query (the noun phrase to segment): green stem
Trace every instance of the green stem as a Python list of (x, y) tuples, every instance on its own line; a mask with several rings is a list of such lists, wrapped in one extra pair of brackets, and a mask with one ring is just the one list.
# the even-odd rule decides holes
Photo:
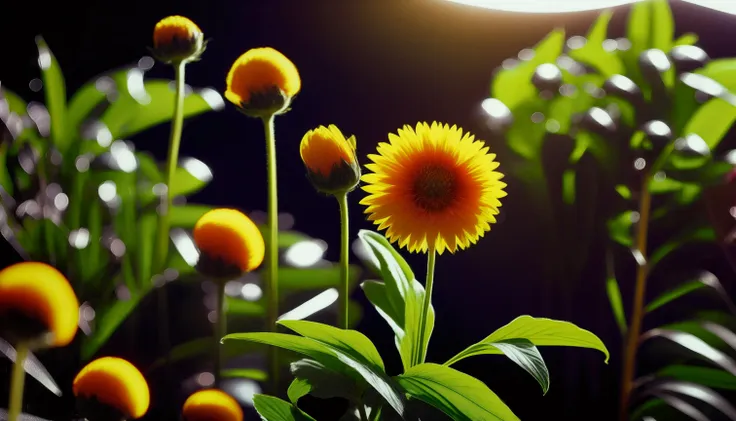
[(9, 402), (9, 421), (17, 421), (21, 412), (22, 407), (24, 383), (25, 377), (24, 363), (28, 354), (28, 349), (26, 345), (20, 342), (16, 347), (16, 356), (12, 372)]
[(359, 413), (360, 415), (361, 421), (369, 421), (365, 408), (365, 406), (361, 401), (358, 406)]
[[(263, 120), (266, 141), (268, 190), (267, 229), (268, 229), (266, 242), (267, 248), (266, 252), (267, 290), (268, 303), (267, 312), (267, 326), (270, 331), (277, 332), (277, 327), (276, 323), (279, 312), (278, 259), (278, 200), (276, 150), (274, 127), (274, 115), (263, 116)], [(279, 371), (278, 356), (278, 351), (276, 347), (269, 347), (271, 383), (276, 395), (278, 391), (278, 375)]]
[(214, 370), (215, 382), (215, 387), (221, 387), (222, 356), (220, 344), (221, 339), (227, 334), (227, 320), (225, 294), (225, 282), (218, 281), (217, 288), (217, 317), (214, 332), (214, 356), (215, 366)]
[(433, 287), (434, 276), (436, 255), (434, 247), (430, 247), (428, 251), (428, 255), (427, 270), (425, 288), (426, 289), (423, 304), (420, 321), (419, 335), (417, 339), (418, 343), (416, 347), (417, 352), (413, 366), (424, 362), (426, 358), (428, 343), (425, 344), (424, 339), (426, 331), (427, 320), (429, 316), (429, 310), (431, 303), (431, 299)]
[(349, 312), (348, 308), (349, 304), (349, 220), (347, 192), (337, 196), (339, 204), (341, 221), (341, 236), (340, 275), (342, 283), (341, 290), (340, 311), (339, 309), (340, 320), (344, 329), (349, 329)]

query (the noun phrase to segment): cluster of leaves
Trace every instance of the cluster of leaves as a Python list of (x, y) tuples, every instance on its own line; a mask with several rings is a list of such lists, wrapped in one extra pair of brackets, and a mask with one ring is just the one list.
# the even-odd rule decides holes
[[(715, 241), (714, 231), (701, 211), (703, 194), (709, 186), (724, 182), (724, 176), (733, 166), (733, 154), (724, 151), (721, 142), (736, 119), (736, 59), (729, 58), (710, 61), (705, 51), (694, 45), (698, 37), (691, 33), (675, 39), (672, 13), (666, 0), (653, 0), (634, 4), (629, 15), (626, 38), (608, 39), (608, 25), (612, 14), (604, 11), (593, 25), (585, 38), (577, 36), (565, 40), (563, 31), (554, 31), (531, 50), (522, 51), (519, 62), (509, 63), (494, 76), (491, 99), (485, 103), (494, 123), (519, 161), (517, 175), (536, 191), (533, 195), (561, 214), (572, 215), (574, 238), (566, 240), (573, 252), (567, 257), (584, 262), (593, 240), (593, 233), (605, 228), (611, 241), (611, 254), (623, 247), (622, 258), (631, 259), (651, 277), (658, 276), (661, 265), (687, 245)], [(682, 395), (714, 406), (735, 419), (736, 411), (710, 387), (733, 389), (736, 380), (733, 360), (717, 348), (734, 350), (730, 325), (733, 315), (709, 312), (697, 315), (695, 319), (664, 326), (644, 333), (642, 339), (664, 337), (695, 353), (689, 356), (708, 362), (726, 372), (706, 367), (674, 365), (637, 382), (636, 398), (653, 398), (635, 412), (634, 419), (653, 414), (648, 411), (666, 405), (691, 415), (690, 404), (682, 402)], [(716, 291), (733, 311), (733, 305), (715, 276), (706, 272), (648, 302), (645, 314), (697, 289)], [(607, 287), (613, 311), (623, 336), (627, 332), (627, 322), (613, 264), (620, 259), (609, 259)], [(553, 147), (565, 151), (566, 163), (558, 178), (550, 178), (544, 167), (545, 154)], [(640, 251), (636, 232), (644, 222), (643, 236), (664, 237)], [(557, 203), (547, 195), (546, 188), (559, 182), (560, 199)], [(651, 199), (651, 213), (640, 212), (641, 201)], [(602, 215), (590, 199), (606, 203)], [(586, 159), (596, 167), (591, 175)]]
[[(25, 101), (18, 95), (4, 88), (0, 92), (0, 129), (0, 193), (2, 233), (24, 259), (50, 263), (66, 275), (82, 303), (94, 310), (94, 320), (85, 318), (82, 310), (80, 325), (85, 334), (81, 341), (80, 357), (82, 361), (92, 358), (149, 292), (175, 279), (201, 281), (194, 269), (198, 256), (189, 231), (210, 206), (186, 203), (186, 197), (199, 191), (211, 181), (212, 173), (206, 164), (193, 158), (182, 158), (169, 187), (175, 198), (170, 214), (172, 245), (166, 271), (158, 273), (152, 268), (158, 212), (165, 180), (162, 165), (149, 153), (137, 151), (129, 139), (150, 128), (172, 120), (175, 94), (171, 80), (144, 78), (145, 73), (153, 64), (151, 57), (145, 57), (136, 64), (99, 75), (76, 91), (68, 101), (62, 69), (46, 43), (39, 37), (37, 43), (46, 104)], [(336, 287), (339, 283), (339, 268), (328, 264), (305, 268), (286, 265), (280, 271), (281, 296)], [(221, 96), (211, 88), (192, 89), (188, 87), (183, 109), (185, 118), (225, 108)], [(227, 315), (265, 321), (265, 300), (250, 301), (228, 296)], [(210, 338), (196, 340), (174, 347), (164, 361), (173, 362), (211, 352)], [(281, 231), (278, 244), (282, 251), (300, 243), (315, 240), (298, 231)], [(29, 373), (53, 390), (59, 389), (43, 367), (34, 358)], [(266, 374), (254, 369), (250, 376), (264, 380)], [(360, 272), (352, 266), (351, 278), (356, 284)], [(254, 274), (249, 281), (258, 283), (260, 274)]]
[(288, 389), (288, 401), (265, 395), (256, 395), (254, 399), (255, 408), (264, 419), (271, 421), (308, 420), (313, 419), (299, 408), (299, 399), (307, 394), (320, 398), (341, 397), (351, 402), (349, 408), (342, 420), (443, 419), (442, 413), (455, 421), (488, 420), (519, 420), (503, 401), (481, 381), (450, 366), (467, 357), (490, 354), (503, 354), (533, 376), (539, 382), (545, 394), (549, 386), (549, 373), (537, 346), (569, 346), (596, 349), (609, 356), (607, 349), (597, 336), (568, 322), (522, 316), (497, 330), (479, 342), (470, 346), (443, 364), (424, 362), (417, 363), (416, 355), (426, 348), (434, 326), (435, 314), (431, 304), (425, 336), (419, 339), (421, 308), (425, 292), (406, 262), (382, 235), (364, 230), (359, 233), (360, 240), (368, 251), (368, 263), (383, 279), (364, 281), (362, 288), (366, 296), (394, 332), (396, 346), (403, 365), (403, 373), (392, 377), (386, 373), (382, 357), (368, 338), (356, 330), (344, 330), (311, 321), (281, 321), (282, 325), (298, 335), (267, 332), (229, 334), (222, 342), (245, 341), (266, 344), (282, 348), (307, 357), (292, 364), (294, 379)]

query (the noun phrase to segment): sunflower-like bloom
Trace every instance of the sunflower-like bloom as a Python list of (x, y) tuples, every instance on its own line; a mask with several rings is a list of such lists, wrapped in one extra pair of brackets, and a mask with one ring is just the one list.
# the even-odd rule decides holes
[(250, 49), (238, 58), (232, 66), (227, 76), (225, 97), (247, 115), (255, 117), (260, 117), (284, 113), (290, 104), (292, 99), (301, 89), (301, 80), (296, 66), (285, 56), (281, 52), (269, 47)]
[(354, 135), (347, 139), (334, 124), (327, 127), (321, 126), (306, 133), (301, 141), (300, 150), (301, 157), (305, 165), (310, 180), (317, 190), (329, 194), (345, 193), (353, 190), (357, 185), (360, 179), (360, 170), (356, 155), (356, 143)]
[(71, 286), (65, 277), (56, 269), (44, 263), (36, 262), (21, 262), (8, 267), (0, 271), (0, 335), (15, 343), (22, 342), (31, 343), (35, 346), (43, 346), (60, 347), (69, 344), (75, 336), (78, 328), (79, 303)]
[(374, 162), (365, 166), (374, 173), (363, 175), (362, 180), (367, 184), (362, 188), (370, 194), (359, 203), (367, 205), (368, 219), (379, 225), (379, 229), (387, 229), (386, 236), (392, 242), (396, 241), (411, 252), (424, 252), (431, 248), (441, 254), (446, 249), (453, 254), (457, 248), (463, 249), (477, 242), (496, 220), (506, 184), (500, 180), (504, 176), (495, 170), (499, 165), (484, 142), (475, 140), (473, 135), (465, 133), (459, 128), (434, 122), (431, 126), (426, 123), (418, 123), (415, 129), (407, 125), (395, 134), (389, 134), (389, 143), (380, 143), (377, 149), (378, 154), (368, 156)]
[(115, 357), (103, 357), (91, 362), (80, 371), (73, 382), (73, 392), (77, 399), (80, 415), (90, 421), (105, 421), (113, 419), (136, 419), (142, 417), (147, 412), (150, 402), (150, 397), (148, 384), (139, 370), (129, 362), (123, 359)]
[(261, 232), (254, 222), (240, 211), (222, 208), (212, 210), (204, 214), (196, 223), (193, 232), (194, 241), (200, 251), (200, 257), (196, 267), (201, 273), (217, 280), (229, 280), (256, 269), (263, 262), (265, 251), (264, 239)]
[(185, 61), (192, 61), (197, 60), (205, 49), (206, 45), (202, 32), (198, 26), (188, 18), (181, 16), (169, 16), (159, 21), (155, 26), (153, 35), (154, 47), (152, 51), (156, 58), (166, 63), (175, 63)]
[(229, 395), (217, 389), (207, 389), (198, 391), (191, 395), (185, 402), (182, 410), (182, 414), (185, 421), (243, 421), (243, 413), (241, 408), (237, 401)]

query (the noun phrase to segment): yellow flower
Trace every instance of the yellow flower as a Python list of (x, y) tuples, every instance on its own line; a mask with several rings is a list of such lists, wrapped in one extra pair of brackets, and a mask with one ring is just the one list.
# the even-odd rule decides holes
[(389, 134), (389, 143), (379, 143), (378, 154), (368, 156), (374, 163), (365, 166), (374, 173), (363, 175), (362, 180), (367, 183), (362, 189), (371, 194), (359, 202), (367, 206), (368, 219), (379, 225), (378, 229), (387, 229), (386, 236), (391, 242), (398, 241), (401, 247), (407, 247), (410, 252), (427, 251), (431, 247), (441, 254), (445, 249), (452, 253), (477, 242), (496, 220), (506, 184), (499, 180), (504, 176), (495, 170), (499, 165), (494, 159), (496, 154), (489, 154), (485, 142), (474, 140), (474, 136), (455, 126), (442, 125), (435, 122), (431, 126), (426, 123), (418, 123), (415, 129), (407, 125), (396, 134)]
[(50, 334), (45, 340), (43, 345), (59, 347), (69, 344), (76, 335), (78, 325), (79, 303), (71, 286), (65, 277), (56, 269), (44, 263), (36, 262), (21, 262), (8, 267), (0, 271), (0, 335), (13, 342), (39, 340), (45, 335)]
[(202, 32), (198, 26), (188, 18), (181, 16), (169, 16), (158, 22), (155, 27), (153, 37), (154, 45), (153, 54), (160, 60), (167, 63), (175, 63), (183, 61), (192, 61), (197, 60), (205, 48), (205, 44)]
[(306, 133), (301, 141), (300, 150), (301, 157), (307, 169), (309, 179), (318, 190), (329, 194), (342, 193), (352, 191), (357, 185), (360, 179), (360, 169), (357, 162), (355, 137), (351, 136), (348, 140), (334, 124), (327, 127), (321, 126)]
[(147, 412), (150, 402), (149, 388), (145, 379), (138, 369), (126, 360), (115, 357), (103, 357), (91, 362), (80, 371), (73, 382), (73, 393), (78, 399), (80, 415), (91, 421), (120, 418), (135, 419), (142, 417)]
[(184, 404), (182, 414), (185, 421), (243, 421), (243, 413), (241, 408), (237, 401), (227, 394), (217, 389), (209, 389), (196, 392), (189, 397)]
[(194, 241), (201, 253), (197, 268), (201, 273), (219, 280), (225, 280), (237, 277), (243, 273), (252, 271), (260, 265), (264, 258), (265, 246), (263, 237), (259, 229), (250, 218), (235, 209), (213, 209), (203, 215), (196, 223), (193, 232)]
[(293, 97), (301, 90), (301, 80), (297, 68), (288, 58), (278, 51), (269, 47), (250, 49), (238, 58), (232, 66), (227, 76), (225, 97), (249, 116), (259, 117), (282, 113), (286, 111)]

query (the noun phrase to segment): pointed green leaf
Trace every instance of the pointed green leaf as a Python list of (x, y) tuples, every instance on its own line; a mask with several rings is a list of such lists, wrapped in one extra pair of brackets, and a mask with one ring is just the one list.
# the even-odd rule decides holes
[(625, 211), (614, 218), (608, 221), (608, 229), (610, 238), (617, 243), (629, 248), (633, 245), (633, 241), (631, 233), (631, 227), (633, 223), (631, 218), (632, 218), (633, 211)]
[(575, 60), (591, 66), (595, 68), (603, 75), (607, 78), (616, 74), (622, 74), (624, 70), (623, 65), (615, 52), (605, 50), (603, 44), (607, 37), (608, 26), (613, 13), (609, 9), (600, 14), (588, 33), (586, 42), (584, 46), (578, 49), (571, 50), (568, 55)]
[(674, 41), (673, 42), (673, 47), (677, 46), (688, 45), (695, 45), (698, 41), (699, 38), (697, 34), (693, 33), (686, 33), (681, 36)]
[(651, 312), (678, 298), (688, 294), (693, 291), (706, 287), (706, 284), (698, 280), (699, 281), (692, 281), (682, 284), (675, 288), (666, 292), (650, 302), (645, 309), (646, 312)]
[(649, 266), (651, 270), (671, 253), (688, 244), (696, 243), (711, 242), (716, 240), (715, 232), (710, 226), (706, 226), (686, 231), (677, 236), (654, 250), (648, 261)]
[(362, 362), (363, 358), (357, 359), (350, 354), (345, 353), (339, 347), (333, 347), (306, 337), (268, 332), (258, 332), (256, 333), (245, 333), (229, 334), (222, 339), (223, 344), (229, 341), (248, 341), (272, 345), (305, 355), (317, 361), (332, 370), (359, 380), (364, 380), (369, 384), (400, 414), (404, 414), (404, 400), (394, 387), (391, 381), (381, 369), (371, 365), (367, 365)]
[(108, 101), (106, 90), (97, 88), (100, 81), (112, 81), (113, 84), (119, 81), (124, 81), (126, 75), (130, 68), (125, 68), (116, 70), (107, 74), (99, 75), (90, 80), (72, 95), (68, 105), (68, 123), (72, 130), (79, 130), (80, 125), (85, 121), (96, 107), (104, 101)]
[[(243, 369), (229, 369), (220, 371), (223, 378), (241, 378), (253, 380), (258, 381), (266, 381), (268, 377), (267, 373), (263, 370), (250, 368)], [(210, 344), (212, 343), (210, 338)]]
[(397, 325), (397, 321), (402, 320), (404, 316), (396, 313), (388, 298), (388, 293), (385, 283), (373, 280), (367, 280), (362, 283), (361, 287), (369, 301), (374, 305), (377, 311), (384, 319), (387, 322), (394, 332), (402, 330), (402, 327)]
[(532, 82), (532, 77), (537, 67), (542, 64), (547, 63), (554, 63), (562, 52), (564, 41), (564, 30), (556, 30), (551, 32), (548, 36), (534, 47), (534, 56), (530, 60), (521, 62), (515, 67), (511, 69), (502, 69), (493, 80), (491, 91), (492, 96), (504, 103), (507, 107), (513, 111), (523, 102), (536, 96), (537, 92)]
[(470, 356), (502, 353), (493, 344), (514, 339), (526, 339), (537, 346), (567, 346), (595, 349), (604, 353), (607, 363), (610, 355), (604, 344), (596, 335), (569, 322), (555, 320), (544, 318), (536, 318), (529, 316), (520, 316), (479, 342), (467, 348), (449, 360), (446, 364), (448, 365)]
[(655, 338), (662, 338), (667, 339), (692, 352), (704, 360), (721, 368), (736, 376), (736, 361), (716, 347), (723, 347), (723, 341), (718, 336), (704, 328), (702, 325), (696, 322), (689, 321), (687, 322), (675, 323), (651, 330), (642, 334), (641, 342)]
[(620, 290), (617, 279), (613, 276), (609, 276), (606, 282), (607, 295), (616, 321), (620, 331), (623, 335), (627, 329), (627, 324)]
[(661, 377), (667, 377), (679, 380), (693, 382), (708, 387), (729, 390), (736, 390), (736, 376), (722, 370), (713, 368), (696, 366), (678, 365), (671, 365), (660, 370), (657, 374)]
[(736, 107), (733, 105), (719, 98), (713, 98), (699, 108), (685, 126), (684, 133), (689, 134), (693, 133), (699, 135), (705, 142), (711, 150), (716, 148), (736, 120)]
[(649, 48), (655, 48), (661, 50), (666, 53), (671, 49), (674, 36), (674, 21), (668, 0), (649, 0), (651, 3), (651, 27), (650, 44)]
[(259, 394), (254, 394), (253, 399), (254, 407), (263, 420), (268, 421), (315, 421), (314, 419), (290, 403), (275, 397)]
[(409, 368), (404, 374), (397, 377), (399, 384), (410, 396), (429, 404), (439, 409), (456, 421), (514, 421), (519, 419), (504, 402), (481, 381), (464, 373), (442, 365), (427, 363)]
[(311, 390), (312, 386), (308, 380), (303, 378), (301, 379), (295, 378), (291, 383), (287, 391), (287, 395), (291, 401), (295, 406), (300, 398), (309, 394)]
[(69, 129), (67, 119), (67, 107), (66, 88), (63, 74), (60, 65), (44, 40), (39, 35), (36, 40), (39, 56), (38, 62), (40, 67), (44, 86), (46, 105), (50, 115), (50, 134), (56, 147), (62, 152), (66, 151), (72, 140)]

